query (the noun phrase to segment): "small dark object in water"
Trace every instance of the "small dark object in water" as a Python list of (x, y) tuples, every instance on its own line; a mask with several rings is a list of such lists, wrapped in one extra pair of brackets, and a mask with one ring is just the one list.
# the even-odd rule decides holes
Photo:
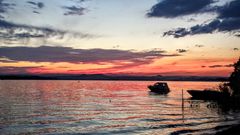
[(227, 99), (231, 96), (230, 95), (222, 92), (211, 90), (202, 90), (204, 91), (200, 90), (187, 90), (187, 92), (191, 95), (193, 99), (209, 100), (218, 100)]
[(170, 91), (168, 86), (167, 83), (162, 82), (158, 82), (153, 85), (149, 85), (148, 88), (152, 91), (150, 92), (154, 92), (160, 94), (168, 94)]

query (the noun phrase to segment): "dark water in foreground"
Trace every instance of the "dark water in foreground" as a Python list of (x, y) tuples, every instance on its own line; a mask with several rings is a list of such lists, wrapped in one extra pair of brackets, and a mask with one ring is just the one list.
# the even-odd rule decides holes
[[(240, 119), (240, 112), (228, 111), (223, 111), (214, 104), (210, 102), (184, 100), (184, 108), (182, 108), (181, 89), (200, 89), (212, 87), (216, 87), (217, 82), (167, 82), (172, 91), (168, 96), (156, 95), (149, 93), (146, 86), (155, 82), (135, 81), (0, 81), (0, 134), (89, 134), (181, 134), (200, 134), (207, 133), (211, 134), (221, 130), (230, 125), (236, 124)], [(184, 90), (184, 98), (190, 97)]]

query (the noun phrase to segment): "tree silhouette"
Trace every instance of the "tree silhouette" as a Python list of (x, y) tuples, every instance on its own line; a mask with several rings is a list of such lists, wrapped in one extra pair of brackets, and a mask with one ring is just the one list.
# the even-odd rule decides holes
[(229, 78), (229, 85), (233, 92), (233, 95), (240, 95), (240, 57), (239, 60), (235, 63), (234, 64), (234, 70)]

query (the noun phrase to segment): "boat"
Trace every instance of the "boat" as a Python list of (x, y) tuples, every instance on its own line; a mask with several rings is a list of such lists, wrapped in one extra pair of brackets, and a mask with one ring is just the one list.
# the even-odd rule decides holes
[(213, 90), (187, 90), (187, 92), (191, 95), (193, 99), (209, 100), (220, 100), (225, 99), (230, 97), (230, 95), (219, 91)]
[(152, 92), (160, 94), (167, 94), (171, 91), (170, 90), (167, 83), (163, 82), (158, 82), (153, 85), (149, 85), (148, 87), (150, 90)]

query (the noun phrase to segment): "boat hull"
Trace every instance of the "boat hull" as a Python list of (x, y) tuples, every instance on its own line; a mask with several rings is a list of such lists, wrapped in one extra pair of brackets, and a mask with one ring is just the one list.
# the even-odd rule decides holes
[(206, 90), (201, 91), (203, 90), (187, 90), (187, 91), (192, 97), (194, 99), (210, 100), (220, 100), (224, 99), (229, 98), (229, 95), (227, 95), (221, 92), (218, 91)]
[(165, 90), (157, 88), (153, 86), (149, 86), (147, 87), (151, 90), (149, 91), (160, 94), (167, 94), (171, 91), (170, 90), (166, 90), (165, 88)]

